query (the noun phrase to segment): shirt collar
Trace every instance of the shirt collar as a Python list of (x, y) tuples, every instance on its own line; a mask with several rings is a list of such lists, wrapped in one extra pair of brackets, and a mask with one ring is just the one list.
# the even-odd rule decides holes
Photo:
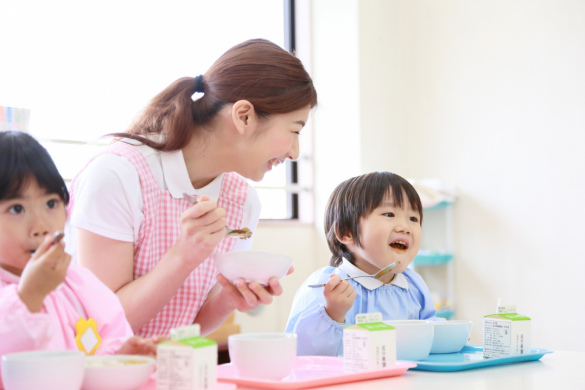
[(219, 195), (224, 174), (221, 174), (206, 186), (196, 190), (191, 183), (183, 156), (182, 150), (176, 150), (178, 151), (164, 152), (160, 154), (162, 168), (165, 182), (167, 187), (173, 198), (182, 198), (184, 193), (198, 196), (207, 195), (213, 200), (217, 201)]
[[(346, 259), (342, 258), (343, 261), (339, 268), (347, 273), (349, 277), (356, 276), (369, 275), (358, 268)], [(373, 290), (385, 285), (383, 282), (374, 278), (358, 278), (354, 281), (360, 284), (364, 287), (369, 290)], [(393, 279), (389, 284), (408, 290), (408, 283), (405, 276), (401, 273), (395, 275)]]

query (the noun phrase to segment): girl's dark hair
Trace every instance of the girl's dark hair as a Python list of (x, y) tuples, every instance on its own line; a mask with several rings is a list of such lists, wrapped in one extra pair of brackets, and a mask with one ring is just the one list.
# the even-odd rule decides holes
[(57, 193), (67, 206), (69, 200), (69, 194), (63, 179), (46, 149), (33, 137), (26, 133), (15, 131), (0, 131), (0, 200), (13, 199), (19, 196), (32, 179), (36, 179), (39, 186), (46, 189), (48, 193)]
[(356, 245), (361, 246), (360, 239), (360, 218), (368, 215), (381, 205), (385, 198), (390, 195), (396, 207), (403, 207), (405, 201), (409, 202), (410, 208), (419, 212), (421, 226), (422, 224), (423, 210), (419, 195), (411, 184), (399, 175), (389, 172), (373, 172), (348, 179), (338, 185), (330, 197), (326, 206), (324, 227), (327, 241), (332, 255), (329, 264), (336, 267), (342, 263), (342, 257), (354, 264), (355, 259), (352, 253), (337, 239), (337, 235), (341, 237), (350, 233)]
[[(311, 79), (299, 59), (272, 42), (262, 39), (252, 39), (236, 45), (223, 54), (197, 82), (195, 77), (185, 77), (177, 80), (153, 98), (149, 104), (135, 120), (126, 133), (115, 133), (110, 135), (137, 139), (151, 147), (164, 151), (180, 150), (189, 142), (195, 128), (210, 123), (224, 106), (243, 100), (248, 100), (254, 107), (255, 111), (260, 118), (267, 118), (274, 114), (289, 113), (309, 106), (313, 109), (317, 104), (317, 95)], [(160, 142), (145, 139), (147, 134), (164, 134)], [(201, 88), (205, 93), (198, 99), (193, 101), (191, 96)]]

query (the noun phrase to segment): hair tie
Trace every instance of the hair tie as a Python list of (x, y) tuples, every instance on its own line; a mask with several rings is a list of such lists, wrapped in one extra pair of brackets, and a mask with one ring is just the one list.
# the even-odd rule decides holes
[(203, 76), (201, 75), (195, 77), (195, 92), (202, 93), (204, 93), (204, 89), (203, 80), (202, 81)]

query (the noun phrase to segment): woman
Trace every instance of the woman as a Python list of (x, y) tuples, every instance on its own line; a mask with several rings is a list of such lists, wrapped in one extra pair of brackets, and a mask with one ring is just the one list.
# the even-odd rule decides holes
[[(126, 132), (111, 134), (121, 138), (92, 160), (77, 176), (71, 186), (70, 221), (71, 252), (80, 264), (90, 269), (118, 295), (133, 330), (143, 336), (168, 333), (171, 328), (199, 322), (203, 334), (208, 334), (218, 327), (233, 310), (247, 311), (262, 303), (270, 303), (273, 296), (282, 294), (282, 289), (276, 277), (265, 287), (253, 282), (246, 284), (242, 279), (234, 285), (217, 273), (210, 254), (238, 249), (249, 249), (250, 241), (226, 237), (226, 227), (255, 229), (261, 208), (255, 190), (247, 185), (245, 178), (258, 181), (274, 166), (299, 156), (298, 136), (317, 100), (316, 92), (309, 76), (298, 59), (278, 46), (266, 40), (256, 39), (236, 45), (221, 56), (205, 74), (192, 78), (181, 78), (157, 95), (137, 118)], [(198, 196), (195, 206), (183, 199), (183, 193)]]

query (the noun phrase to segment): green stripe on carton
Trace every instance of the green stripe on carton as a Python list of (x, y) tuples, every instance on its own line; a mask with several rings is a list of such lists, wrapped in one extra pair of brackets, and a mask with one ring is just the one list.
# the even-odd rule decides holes
[(193, 347), (193, 348), (197, 348), (204, 347), (212, 345), (216, 345), (216, 342), (210, 339), (209, 339), (202, 337), (195, 337), (191, 338), (182, 340), (181, 341)]
[(375, 323), (371, 323), (355, 324), (358, 326), (366, 330), (371, 331), (375, 331), (392, 330), (395, 328), (390, 325), (386, 324), (382, 322), (379, 322)]
[(515, 313), (505, 313), (501, 314), (497, 314), (487, 315), (483, 317), (486, 318), (499, 318), (506, 319), (512, 321), (522, 321), (531, 320), (529, 317)]
[(173, 343), (178, 344), (176, 343), (183, 344), (189, 346), (193, 348), (200, 348), (213, 345), (216, 345), (216, 342), (210, 339), (205, 338), (200, 336), (196, 336), (191, 338), (178, 340), (168, 340), (161, 343)]

